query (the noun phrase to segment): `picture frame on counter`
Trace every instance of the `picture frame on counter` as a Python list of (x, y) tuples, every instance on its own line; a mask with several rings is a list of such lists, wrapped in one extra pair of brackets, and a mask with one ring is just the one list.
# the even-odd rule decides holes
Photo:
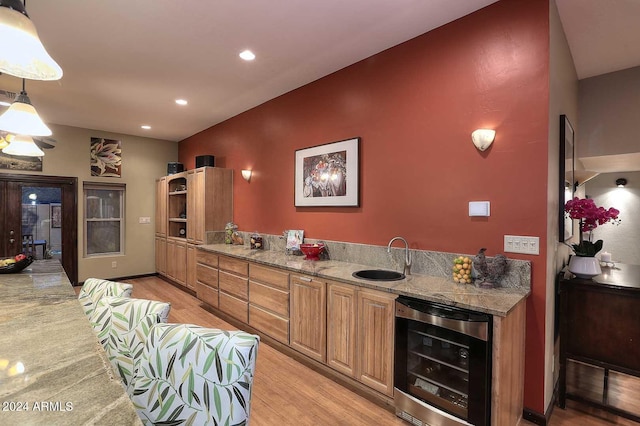
[(359, 151), (360, 137), (349, 139), (307, 148), (295, 150), (295, 171), (294, 181), (295, 207), (332, 206), (348, 206), (355, 207), (359, 206)]

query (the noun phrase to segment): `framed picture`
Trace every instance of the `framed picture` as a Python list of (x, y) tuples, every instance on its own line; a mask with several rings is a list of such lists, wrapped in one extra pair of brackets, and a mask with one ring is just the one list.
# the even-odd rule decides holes
[(295, 175), (294, 179), (295, 195), (295, 206), (359, 206), (359, 147), (360, 137), (298, 150), (295, 153)]
[(91, 176), (112, 177), (121, 177), (122, 157), (121, 142), (117, 140), (113, 140), (101, 138), (92, 137), (90, 144), (90, 158)]
[(51, 210), (50, 214), (51, 220), (51, 228), (61, 228), (61, 205), (51, 205)]
[(559, 241), (563, 242), (573, 237), (573, 222), (571, 218), (566, 217), (564, 210), (564, 206), (567, 201), (573, 198), (575, 189), (575, 179), (574, 175), (575, 171), (574, 146), (574, 130), (566, 115), (560, 115), (559, 172)]

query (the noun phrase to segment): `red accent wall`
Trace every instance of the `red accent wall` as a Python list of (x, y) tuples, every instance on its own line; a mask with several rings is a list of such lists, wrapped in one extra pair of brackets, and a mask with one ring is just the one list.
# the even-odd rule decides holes
[[(384, 245), (395, 235), (404, 236), (415, 249), (474, 254), (484, 246), (490, 256), (502, 251), (504, 234), (540, 236), (540, 256), (508, 255), (533, 262), (533, 292), (527, 303), (527, 340), (525, 406), (540, 413), (544, 412), (544, 358), (548, 124), (549, 12), (547, 0), (510, 0), (497, 3), (272, 100), (180, 142), (179, 159), (188, 168), (194, 168), (196, 155), (215, 154), (217, 166), (234, 169), (234, 220), (242, 230), (278, 234), (285, 229), (302, 229), (311, 238)], [(346, 139), (360, 136), (360, 206), (356, 208), (296, 208), (293, 200), (294, 150)], [(473, 130), (486, 127), (497, 129), (494, 145), (482, 154), (473, 147), (470, 135)], [(468, 201), (491, 201), (490, 218), (469, 218)], [(254, 170), (250, 184), (241, 178), (240, 170), (247, 168)]]

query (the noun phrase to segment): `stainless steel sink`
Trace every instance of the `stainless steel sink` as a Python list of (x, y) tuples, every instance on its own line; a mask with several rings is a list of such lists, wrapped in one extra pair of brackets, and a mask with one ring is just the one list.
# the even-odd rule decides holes
[(401, 280), (405, 278), (405, 275), (402, 273), (394, 271), (386, 270), (374, 269), (376, 270), (363, 270), (357, 271), (352, 274), (353, 277), (363, 279), (377, 281), (390, 281)]

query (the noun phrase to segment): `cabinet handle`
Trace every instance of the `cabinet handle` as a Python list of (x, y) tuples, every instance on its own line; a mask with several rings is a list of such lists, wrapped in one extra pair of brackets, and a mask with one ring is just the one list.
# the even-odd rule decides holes
[(299, 276), (298, 279), (302, 281), (309, 282), (313, 281), (312, 280), (312, 278), (305, 277), (303, 276)]

